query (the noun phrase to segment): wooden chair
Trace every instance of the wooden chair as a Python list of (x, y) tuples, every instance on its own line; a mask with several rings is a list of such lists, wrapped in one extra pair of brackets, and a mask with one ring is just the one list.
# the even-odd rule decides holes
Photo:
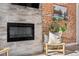
[(4, 49), (0, 49), (0, 54), (6, 53), (7, 57), (9, 55), (8, 51), (9, 53), (9, 48), (2, 48)]
[[(62, 43), (59, 42), (61, 41), (55, 41), (61, 39), (60, 36), (55, 36), (54, 34), (50, 33), (49, 34), (49, 38), (48, 39), (49, 41), (45, 43), (44, 42), (44, 46), (45, 54), (48, 55), (48, 52), (56, 52), (54, 51), (58, 52), (62, 52), (64, 56), (65, 54), (65, 43), (60, 42)], [(54, 39), (54, 37), (55, 37), (55, 38)], [(57, 38), (56, 39), (56, 37), (57, 37)]]
[(45, 54), (48, 55), (48, 52), (51, 52), (49, 51), (54, 52), (62, 52), (64, 56), (65, 54), (65, 43), (52, 44), (50, 44), (46, 43), (45, 46)]

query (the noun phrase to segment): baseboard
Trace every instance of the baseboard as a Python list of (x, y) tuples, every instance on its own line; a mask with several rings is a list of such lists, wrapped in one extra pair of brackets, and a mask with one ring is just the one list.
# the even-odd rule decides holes
[(79, 45), (77, 43), (67, 43), (66, 46), (68, 46)]
[(43, 54), (43, 50), (42, 52), (39, 52), (31, 54), (31, 56), (37, 56), (35, 55)]

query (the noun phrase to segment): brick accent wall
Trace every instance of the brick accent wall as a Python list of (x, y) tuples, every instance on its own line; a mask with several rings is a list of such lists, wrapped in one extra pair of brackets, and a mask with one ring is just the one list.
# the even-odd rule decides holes
[(76, 42), (76, 4), (74, 3), (70, 3), (64, 4), (63, 2), (63, 4), (49, 3), (46, 3), (42, 4), (42, 12), (43, 26), (43, 33), (44, 33), (48, 34), (49, 28), (48, 29), (49, 25), (50, 23), (51, 25), (52, 19), (53, 18), (51, 18), (53, 14), (53, 5), (60, 5), (66, 7), (68, 10), (68, 16), (69, 18), (67, 22), (67, 28), (68, 28), (66, 32), (63, 33), (63, 38), (64, 36), (63, 42), (68, 43), (72, 43)]

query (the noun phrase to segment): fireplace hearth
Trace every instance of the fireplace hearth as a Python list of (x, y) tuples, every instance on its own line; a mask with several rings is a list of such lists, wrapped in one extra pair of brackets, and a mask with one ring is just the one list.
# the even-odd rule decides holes
[(7, 23), (7, 42), (13, 42), (17, 41), (30, 40), (34, 40), (34, 24), (28, 23)]

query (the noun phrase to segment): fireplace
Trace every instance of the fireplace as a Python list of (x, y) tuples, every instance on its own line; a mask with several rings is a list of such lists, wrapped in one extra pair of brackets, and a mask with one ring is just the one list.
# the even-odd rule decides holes
[(34, 40), (34, 24), (28, 23), (7, 23), (7, 42), (22, 41), (25, 40)]

